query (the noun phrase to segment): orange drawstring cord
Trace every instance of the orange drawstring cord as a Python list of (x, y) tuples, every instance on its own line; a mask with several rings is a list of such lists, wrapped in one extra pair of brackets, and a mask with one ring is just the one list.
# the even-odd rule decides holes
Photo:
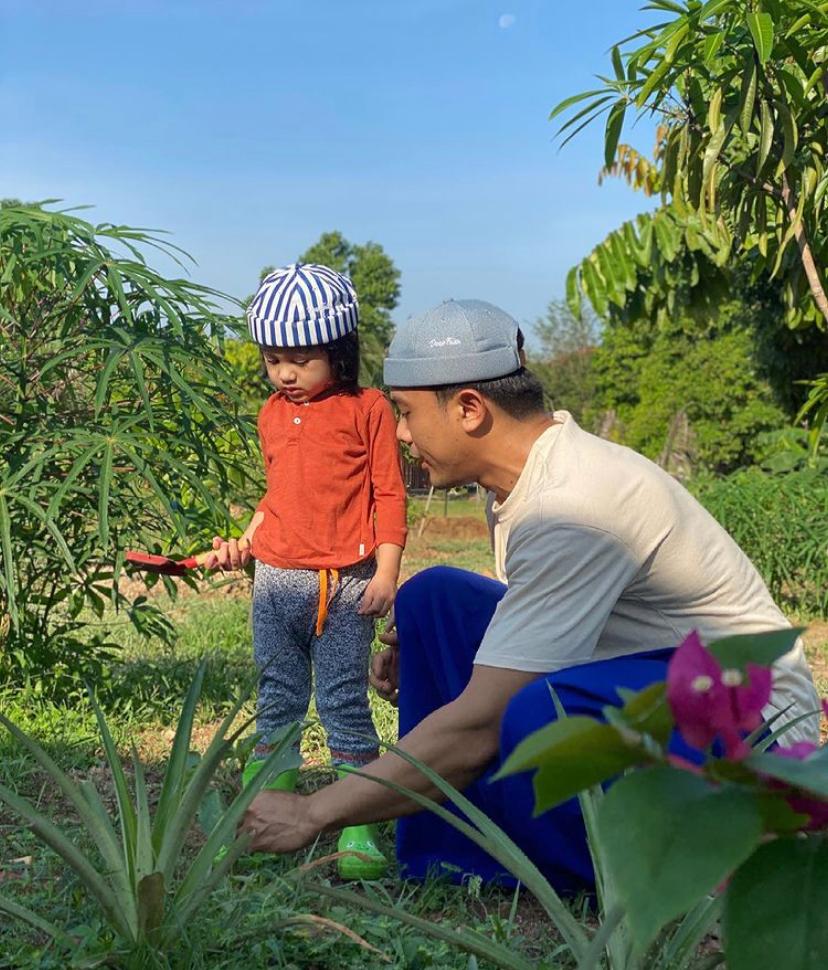
[[(315, 631), (316, 636), (321, 636), (327, 619), (329, 606), (336, 592), (339, 580), (339, 571), (336, 569), (321, 569), (319, 573), (320, 590), (316, 624)], [(329, 588), (328, 572), (330, 572), (330, 593)]]

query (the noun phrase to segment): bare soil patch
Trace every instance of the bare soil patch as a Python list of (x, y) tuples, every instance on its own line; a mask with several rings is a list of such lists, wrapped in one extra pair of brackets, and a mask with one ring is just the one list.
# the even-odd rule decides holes
[(427, 540), (442, 539), (446, 538), (457, 539), (472, 539), (487, 538), (489, 533), (486, 521), (478, 517), (470, 516), (442, 517), (430, 516), (411, 528), (411, 536)]

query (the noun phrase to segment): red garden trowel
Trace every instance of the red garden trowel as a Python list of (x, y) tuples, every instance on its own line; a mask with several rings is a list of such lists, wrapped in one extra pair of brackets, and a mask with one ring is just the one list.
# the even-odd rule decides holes
[(125, 554), (125, 562), (144, 571), (167, 575), (183, 576), (190, 570), (201, 567), (211, 554), (212, 550), (203, 552), (180, 560), (176, 560), (165, 556), (133, 550), (127, 550)]

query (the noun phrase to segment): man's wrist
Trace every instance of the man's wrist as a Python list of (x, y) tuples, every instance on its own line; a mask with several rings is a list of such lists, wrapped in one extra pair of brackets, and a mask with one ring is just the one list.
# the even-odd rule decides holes
[(330, 806), (326, 804), (330, 800), (325, 798), (326, 792), (334, 786), (330, 785), (305, 797), (304, 811), (308, 823), (312, 830), (318, 835), (325, 833), (335, 827), (335, 821), (331, 817)]

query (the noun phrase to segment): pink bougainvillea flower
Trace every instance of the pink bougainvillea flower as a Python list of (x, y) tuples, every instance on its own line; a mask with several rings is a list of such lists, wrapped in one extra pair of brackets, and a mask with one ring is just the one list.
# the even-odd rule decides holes
[[(820, 830), (828, 828), (828, 800), (821, 799), (809, 793), (792, 791), (785, 799), (793, 810), (800, 814), (809, 816), (810, 821), (803, 827), (807, 830)], [(772, 752), (778, 756), (799, 760), (805, 760), (820, 749), (817, 744), (805, 741), (799, 741), (787, 747), (779, 746)], [(822, 701), (824, 711), (828, 705), (827, 701)]]
[(704, 647), (697, 632), (693, 630), (679, 646), (669, 662), (667, 673), (667, 697), (680, 732), (689, 744), (700, 749), (706, 748), (718, 737), (723, 744), (726, 756), (734, 760), (746, 757), (751, 750), (742, 738), (762, 724), (762, 712), (770, 697), (772, 676), (769, 668), (748, 663), (745, 673), (735, 669), (722, 669), (715, 657)]

